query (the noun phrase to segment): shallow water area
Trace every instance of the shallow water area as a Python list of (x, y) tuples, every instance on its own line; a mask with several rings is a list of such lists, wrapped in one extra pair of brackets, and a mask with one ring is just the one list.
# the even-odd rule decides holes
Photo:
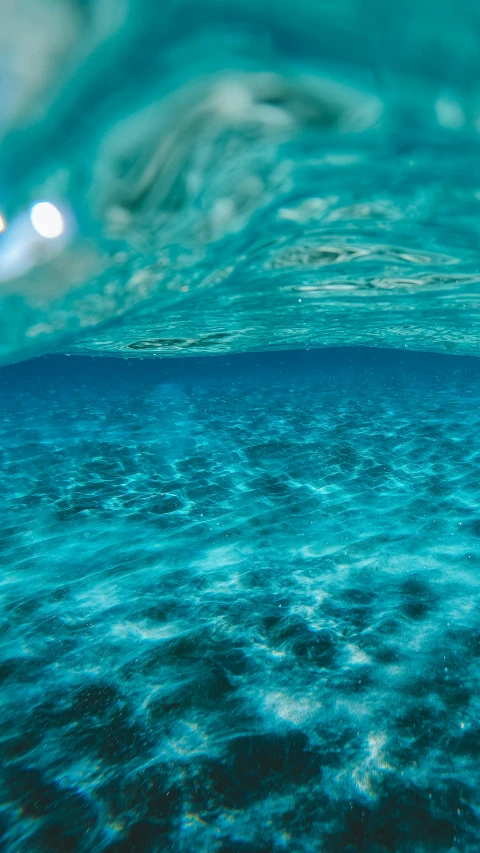
[(0, 534), (0, 853), (477, 853), (480, 848), (479, 562), (480, 356), (480, 19), (477, 0), (241, 0), (3, 0), (0, 30)]
[(478, 794), (479, 710), (478, 547), (479, 369), (477, 359), (365, 349), (151, 361), (52, 356), (1, 370), (2, 596), (0, 655), (2, 827), (6, 851), (301, 851), (475, 851), (479, 847)]

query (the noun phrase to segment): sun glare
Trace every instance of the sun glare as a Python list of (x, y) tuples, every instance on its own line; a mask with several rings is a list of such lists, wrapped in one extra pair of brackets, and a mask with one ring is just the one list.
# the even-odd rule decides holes
[(65, 232), (65, 221), (59, 209), (53, 204), (49, 202), (38, 202), (32, 206), (30, 213), (30, 219), (33, 226), (39, 235), (47, 239), (54, 239), (59, 237)]

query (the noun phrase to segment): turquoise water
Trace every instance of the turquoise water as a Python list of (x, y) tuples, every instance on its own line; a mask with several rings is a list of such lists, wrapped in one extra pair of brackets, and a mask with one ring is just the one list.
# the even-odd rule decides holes
[[(250, 2), (166, 0), (160, 8), (149, 0), (60, 0), (18, 0), (4, 15), (4, 39), (9, 46), (0, 59), (0, 267), (0, 359), (5, 363), (55, 350), (120, 356), (171, 356), (330, 346), (362, 345), (478, 355), (478, 297), (480, 78), (478, 55), (478, 11), (473, 0), (382, 4), (373, 0)], [(63, 219), (63, 231), (52, 240), (32, 228), (29, 213), (37, 202), (54, 204)]]
[(7, 853), (291, 853), (476, 853), (480, 848), (479, 418), (480, 20), (474, 0), (382, 4), (373, 0), (222, 1), (21, 0), (3, 4), (0, 38), (0, 556), (0, 851)]
[(351, 350), (322, 352), (157, 362), (48, 358), (2, 370), (2, 522), (1, 749), (5, 850), (206, 851), (324, 851), (478, 850), (479, 659), (478, 552), (479, 367), (475, 359)]

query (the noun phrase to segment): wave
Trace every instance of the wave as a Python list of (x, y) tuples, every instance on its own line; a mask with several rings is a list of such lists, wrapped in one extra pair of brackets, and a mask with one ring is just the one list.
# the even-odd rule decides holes
[[(5, 34), (26, 48), (34, 43), (38, 56), (36, 71), (20, 50), (15, 62), (5, 53), (0, 64), (0, 90), (5, 92), (0, 130), (0, 359), (10, 362), (51, 350), (141, 357), (354, 344), (434, 350), (478, 354), (477, 242), (480, 177), (477, 161), (480, 100), (476, 96), (480, 67), (469, 40), (476, 23), (474, 5), (452, 21), (445, 2), (434, 25), (422, 2), (393, 39), (394, 21), (373, 13), (365, 22), (360, 2), (336, 4), (283, 3), (273, 16), (266, 3), (227, 4), (167, 4), (161, 13), (149, 3), (105, 2), (96, 5), (23, 0), (6, 16)], [(456, 77), (433, 58), (452, 58), (457, 48)]]

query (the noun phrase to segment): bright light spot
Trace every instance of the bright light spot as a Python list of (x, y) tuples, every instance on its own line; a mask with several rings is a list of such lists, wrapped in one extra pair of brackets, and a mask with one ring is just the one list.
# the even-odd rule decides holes
[(3, 233), (6, 229), (6, 221), (4, 217), (0, 214), (0, 233)]
[(49, 239), (57, 238), (63, 234), (65, 230), (65, 222), (61, 213), (57, 207), (49, 202), (38, 202), (31, 207), (30, 215), (31, 223), (40, 236)]

